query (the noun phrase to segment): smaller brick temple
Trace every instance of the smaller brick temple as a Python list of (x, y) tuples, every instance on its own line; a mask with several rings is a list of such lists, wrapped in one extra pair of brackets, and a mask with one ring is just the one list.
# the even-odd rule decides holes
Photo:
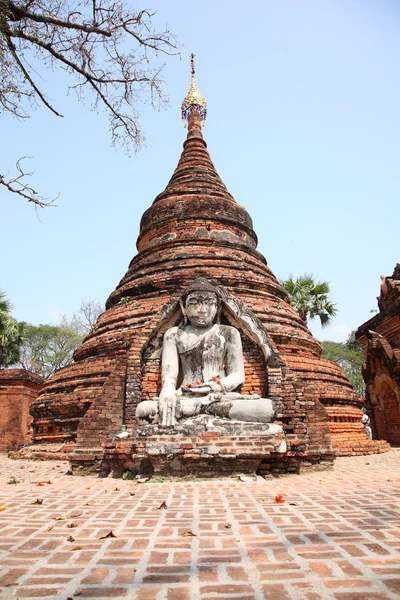
[(31, 429), (32, 418), (29, 412), (30, 406), (37, 397), (43, 385), (43, 378), (24, 369), (0, 369), (0, 452), (14, 451), (24, 444), (29, 444), (32, 440), (32, 427)]
[(356, 337), (362, 345), (365, 358), (363, 369), (363, 375), (366, 385), (366, 404), (367, 412), (370, 418), (374, 438), (385, 440), (393, 444), (400, 444), (400, 262), (395, 267), (392, 276), (381, 276), (381, 287), (378, 299), (379, 313), (358, 328)]

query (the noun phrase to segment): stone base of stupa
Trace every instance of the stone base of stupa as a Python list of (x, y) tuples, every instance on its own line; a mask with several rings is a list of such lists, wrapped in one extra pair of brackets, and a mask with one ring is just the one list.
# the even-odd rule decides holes
[(363, 414), (360, 408), (348, 406), (333, 405), (325, 407), (330, 420), (331, 443), (336, 450), (336, 456), (349, 456), (374, 454), (388, 452), (390, 449), (390, 444), (384, 440), (369, 439), (365, 432), (361, 421)]
[(75, 443), (71, 442), (66, 442), (64, 443), (42, 443), (44, 444), (37, 443), (24, 446), (15, 451), (9, 451), (8, 457), (14, 459), (52, 460), (68, 460), (70, 453), (75, 447)]
[(172, 428), (162, 428), (157, 425), (148, 425), (138, 426), (130, 432), (128, 437), (121, 439), (116, 436), (114, 440), (100, 448), (86, 449), (78, 448), (68, 457), (74, 474), (96, 473), (103, 477), (128, 478), (139, 476), (169, 476), (182, 477), (186, 476), (209, 477), (238, 474), (278, 475), (283, 472), (296, 472), (309, 467), (326, 468), (332, 466), (334, 455), (332, 451), (321, 452), (318, 456), (307, 456), (307, 452), (299, 452), (298, 448), (291, 450), (280, 425), (270, 424), (235, 422), (214, 418), (212, 424), (194, 420)]

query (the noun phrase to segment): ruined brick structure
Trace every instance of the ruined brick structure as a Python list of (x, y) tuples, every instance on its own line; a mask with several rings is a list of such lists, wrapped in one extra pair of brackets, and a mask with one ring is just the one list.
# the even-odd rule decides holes
[(393, 444), (400, 444), (400, 264), (397, 264), (391, 277), (382, 277), (380, 296), (378, 299), (379, 313), (361, 326), (360, 326), (355, 335), (362, 345), (365, 358), (365, 363), (363, 369), (363, 375), (366, 385), (366, 400), (367, 412), (370, 417), (374, 438), (385, 440)]
[(222, 286), (234, 301), (242, 302), (260, 323), (274, 350), (273, 359), (265, 361), (260, 345), (245, 327), (239, 327), (243, 343), (246, 367), (246, 381), (242, 393), (254, 392), (283, 402), (279, 418), (284, 427), (288, 449), (284, 454), (268, 447), (259, 452), (260, 439), (256, 436), (243, 439), (223, 438), (213, 439), (214, 454), (207, 457), (208, 438), (163, 436), (170, 457), (176, 452), (188, 462), (199, 463), (200, 456), (215, 462), (215, 448), (228, 459), (253, 459), (253, 469), (262, 472), (282, 467), (291, 470), (321, 462), (332, 463), (337, 444), (343, 454), (377, 452), (387, 450), (385, 443), (367, 441), (360, 422), (362, 400), (355, 392), (339, 367), (321, 358), (321, 346), (289, 303), (287, 293), (270, 270), (265, 259), (257, 250), (257, 238), (250, 216), (228, 191), (214, 167), (201, 132), (204, 107), (198, 97), (186, 106), (188, 133), (178, 165), (167, 186), (143, 215), (137, 244), (138, 254), (132, 259), (127, 272), (106, 303), (106, 310), (99, 318), (95, 327), (75, 353), (74, 364), (57, 372), (47, 383), (33, 407), (35, 442), (76, 441), (76, 449), (71, 459), (75, 465), (98, 460), (105, 456), (133, 456), (145, 458), (150, 449), (140, 441), (115, 443), (115, 435), (125, 423), (130, 430), (135, 424), (135, 409), (140, 400), (156, 397), (160, 390), (160, 356), (163, 334), (173, 319), (173, 307), (184, 290), (195, 277), (202, 276)]
[(0, 452), (17, 450), (21, 445), (31, 443), (31, 426), (32, 418), (29, 413), (30, 406), (37, 397), (40, 390), (43, 384), (43, 378), (23, 369), (0, 369)]

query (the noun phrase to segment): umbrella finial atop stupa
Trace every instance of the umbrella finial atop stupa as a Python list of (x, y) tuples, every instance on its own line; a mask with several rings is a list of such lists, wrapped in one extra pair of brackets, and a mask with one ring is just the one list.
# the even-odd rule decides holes
[(191, 83), (188, 94), (187, 94), (182, 103), (181, 109), (182, 113), (182, 119), (188, 121), (188, 128), (191, 129), (191, 115), (197, 115), (200, 119), (200, 124), (204, 126), (207, 114), (207, 107), (206, 100), (199, 91), (195, 79), (195, 55), (191, 53)]

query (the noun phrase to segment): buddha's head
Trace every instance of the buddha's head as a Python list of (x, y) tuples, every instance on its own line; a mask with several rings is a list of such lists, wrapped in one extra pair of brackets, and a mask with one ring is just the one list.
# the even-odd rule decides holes
[(184, 315), (193, 327), (206, 327), (212, 324), (216, 319), (219, 314), (221, 302), (218, 293), (217, 288), (212, 285), (209, 281), (204, 278), (197, 278), (189, 287), (183, 295), (184, 309)]

